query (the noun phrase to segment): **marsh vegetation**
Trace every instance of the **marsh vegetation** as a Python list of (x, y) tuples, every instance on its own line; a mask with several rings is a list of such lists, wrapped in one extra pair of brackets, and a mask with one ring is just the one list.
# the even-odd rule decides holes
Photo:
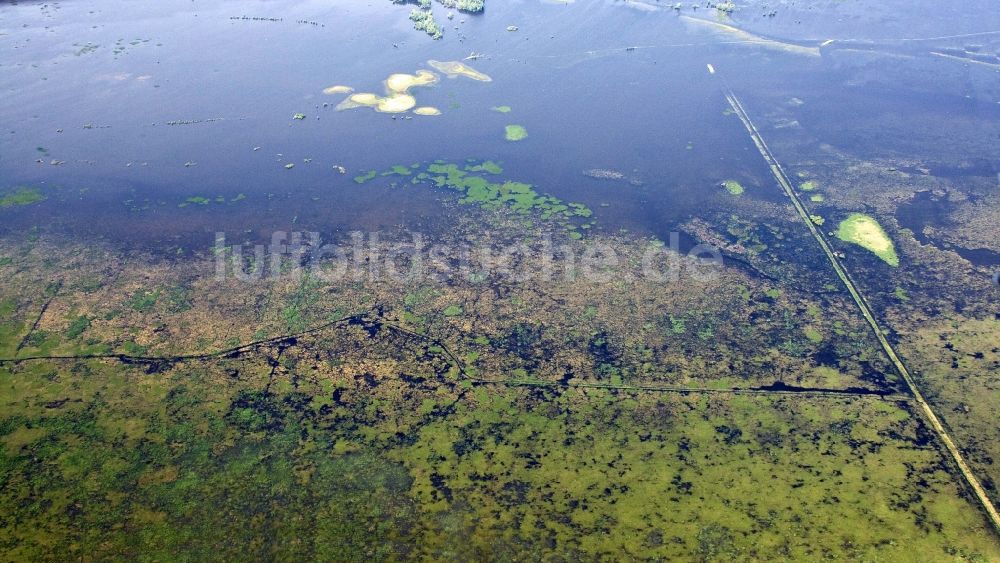
[(981, 32), (992, 25), (984, 0), (971, 0), (964, 12), (877, 3), (768, 7), (761, 4), (501, 3), (455, 0), (337, 5), (268, 3), (268, 13), (235, 16), (232, 7), (172, 0), (156, 5), (12, 3), (0, 7), (10, 52), (0, 79), (5, 95), (0, 191), (0, 549), (3, 560), (152, 559), (812, 561), (1000, 560), (998, 537), (964, 470), (998, 503), (1000, 360), (995, 302), (1000, 200), (996, 179), (995, 36)]

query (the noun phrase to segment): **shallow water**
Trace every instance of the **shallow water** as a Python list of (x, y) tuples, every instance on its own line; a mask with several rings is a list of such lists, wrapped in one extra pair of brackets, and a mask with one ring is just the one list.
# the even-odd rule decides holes
[[(435, 43), (412, 32), (401, 8), (390, 5), (230, 2), (199, 4), (168, 2), (155, 7), (33, 2), (3, 6), (0, 16), (7, 44), (0, 87), (5, 93), (0, 112), (6, 131), (0, 142), (0, 173), (7, 185), (36, 184), (56, 189), (59, 196), (43, 206), (10, 214), (4, 228), (21, 229), (52, 223), (74, 234), (95, 236), (155, 249), (209, 244), (208, 232), (292, 228), (328, 232), (400, 224), (422, 226), (437, 213), (432, 194), (352, 185), (351, 176), (364, 170), (442, 159), (489, 158), (500, 161), (515, 176), (557, 196), (599, 208), (598, 227), (666, 235), (694, 212), (719, 204), (717, 183), (731, 177), (766, 187), (770, 177), (734, 118), (726, 115), (719, 81), (726, 80), (753, 105), (757, 93), (809, 98), (794, 118), (803, 126), (857, 153), (875, 149), (864, 124), (884, 112), (929, 111), (974, 115), (985, 133), (995, 127), (1000, 106), (959, 91), (940, 91), (934, 68), (949, 64), (924, 58), (906, 64), (923, 66), (931, 75), (921, 79), (934, 95), (892, 90), (897, 78), (880, 75), (860, 88), (848, 86), (871, 65), (892, 63), (815, 59), (727, 41), (727, 36), (685, 24), (670, 9), (650, 13), (607, 2), (566, 5), (523, 3), (492, 7), (483, 15), (459, 15), (447, 39)], [(487, 85), (457, 78), (418, 92), (419, 103), (445, 109), (443, 117), (405, 119), (362, 111), (333, 112), (341, 96), (324, 96), (320, 90), (335, 83), (378, 93), (387, 74), (427, 68), (427, 59), (459, 60), (473, 51), (485, 56), (469, 63), (495, 79)], [(782, 11), (780, 18), (748, 18), (760, 34), (799, 41), (842, 34), (842, 21), (826, 19), (788, 26), (795, 13)], [(868, 8), (849, 10), (854, 38), (883, 37), (899, 27)], [(242, 192), (247, 200), (223, 210), (176, 208), (189, 196), (233, 198)], [(580, 172), (594, 168), (616, 169), (642, 181), (639, 187), (587, 179)], [(531, 137), (519, 144), (503, 141), (503, 127), (510, 122), (525, 125)], [(937, 35), (981, 29), (960, 18), (948, 28), (935, 21)], [(757, 196), (777, 201), (780, 196), (765, 187)], [(509, 115), (488, 111), (499, 104), (513, 107)], [(924, 22), (919, 9), (907, 11), (910, 19)], [(720, 70), (717, 78), (704, 71), (707, 62)], [(282, 19), (278, 21), (244, 21), (243, 16)], [(219, 120), (174, 126), (170, 121)], [(689, 14), (714, 20), (712, 10)], [(505, 22), (516, 22), (520, 30), (508, 33)], [(333, 165), (346, 166), (349, 175), (336, 174)], [(970, 155), (995, 163), (995, 154)], [(842, 119), (848, 106), (853, 120)]]

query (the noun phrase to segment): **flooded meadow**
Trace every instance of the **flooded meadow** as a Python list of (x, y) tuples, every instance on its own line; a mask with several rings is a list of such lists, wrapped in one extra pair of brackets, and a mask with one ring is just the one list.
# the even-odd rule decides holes
[(167, 1), (152, 5), (18, 1), (0, 4), (0, 552), (4, 560), (621, 560), (748, 561), (781, 560), (995, 561), (1000, 557), (1000, 433), (995, 414), (1000, 396), (1000, 17), (989, 3), (679, 3), (624, 1), (413, 2)]

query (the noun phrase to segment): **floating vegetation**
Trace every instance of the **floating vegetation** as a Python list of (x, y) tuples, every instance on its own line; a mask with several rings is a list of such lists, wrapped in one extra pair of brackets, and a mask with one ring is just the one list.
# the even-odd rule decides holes
[(610, 169), (589, 169), (583, 171), (583, 175), (592, 178), (601, 180), (622, 181), (626, 181), (633, 186), (642, 186), (643, 182), (638, 177), (629, 176), (622, 172)]
[(136, 38), (128, 42), (126, 47), (126, 39), (119, 39), (115, 42), (115, 46), (112, 53), (117, 60), (119, 54), (120, 55), (125, 54), (129, 46), (133, 47), (149, 43), (150, 39), (142, 39)]
[(618, 180), (625, 180), (625, 175), (619, 171), (607, 169), (591, 169), (583, 171), (584, 175), (595, 179)]
[[(212, 203), (219, 204), (226, 204), (227, 200), (224, 196), (220, 195), (214, 198), (214, 199), (202, 196), (194, 196), (186, 198), (185, 200), (178, 204), (178, 207), (183, 208), (193, 205), (206, 206)], [(232, 199), (227, 202), (230, 203), (235, 203), (246, 199), (246, 194), (240, 193)], [(141, 209), (148, 209), (148, 204), (146, 207)], [(128, 200), (125, 204), (129, 204)]]
[(293, 115), (293, 119), (298, 120), (304, 120), (306, 117), (306, 115), (302, 113), (297, 113)]
[(395, 94), (384, 98), (380, 98), (375, 106), (375, 111), (386, 113), (402, 113), (408, 111), (416, 106), (416, 99), (412, 96), (408, 94)]
[(220, 121), (224, 121), (226, 118), (209, 118), (207, 119), (183, 120), (173, 120), (165, 122), (164, 124), (169, 126), (186, 125), (215, 122)]
[(725, 15), (729, 15), (733, 13), (736, 9), (736, 5), (731, 1), (727, 1), (715, 5), (715, 9), (721, 14)]
[[(496, 182), (485, 176), (474, 174), (480, 172), (496, 176), (504, 170), (493, 161), (470, 162), (463, 167), (438, 160), (422, 169), (396, 166), (380, 175), (413, 175), (410, 183), (414, 185), (426, 184), (461, 192), (460, 203), (478, 205), (486, 209), (497, 209), (504, 208), (520, 214), (537, 213), (541, 220), (555, 220), (569, 229), (571, 238), (580, 238), (576, 224), (569, 223), (571, 219), (584, 219), (592, 217), (593, 212), (583, 204), (565, 202), (555, 197), (540, 193), (530, 184), (512, 181)], [(377, 174), (373, 171), (354, 179), (357, 183), (363, 183), (375, 178)], [(591, 226), (588, 222), (579, 226), (585, 229)]]
[(475, 13), (484, 11), (484, 0), (438, 0), (440, 4), (448, 8), (453, 8), (461, 11)]
[(512, 111), (511, 107), (506, 105), (502, 105), (500, 106), (496, 106), (491, 108), (491, 110), (500, 113), (505, 113), (503, 114), (509, 113)]
[[(408, 91), (415, 87), (432, 85), (438, 82), (438, 76), (430, 71), (420, 70), (414, 74), (398, 73), (390, 75), (384, 83), (387, 94), (384, 98), (372, 93), (355, 93), (349, 96), (335, 107), (338, 111), (363, 107), (370, 107), (379, 112), (388, 113), (404, 113), (414, 108), (417, 104), (416, 100)], [(423, 107), (416, 112), (420, 115), (439, 115), (440, 111), (435, 108)]]
[(398, 73), (390, 75), (386, 80), (385, 84), (387, 91), (403, 94), (408, 93), (411, 88), (421, 86), (427, 86), (437, 83), (439, 79), (437, 75), (429, 71), (423, 70), (418, 70), (416, 74)]
[(505, 129), (505, 137), (507, 141), (520, 141), (528, 137), (526, 129), (520, 125), (507, 125)]
[(453, 304), (444, 309), (443, 314), (447, 317), (454, 317), (462, 315), (464, 313), (464, 309), (461, 306)]
[(351, 95), (334, 108), (339, 111), (361, 107), (373, 107), (377, 106), (381, 98), (375, 94), (371, 93), (356, 93)]
[(353, 92), (353, 88), (346, 86), (340, 85), (336, 85), (324, 89), (322, 93), (328, 95), (347, 94)]
[(283, 18), (270, 17), (248, 16), (245, 15), (241, 16), (232, 16), (228, 19), (236, 21), (243, 21), (266, 22), (270, 22), (275, 23), (283, 21)]
[(99, 45), (87, 42), (89, 43), (82, 45), (74, 43), (73, 46), (80, 48), (73, 54), (76, 56), (80, 56), (92, 53), (98, 49)]
[(428, 64), (432, 67), (441, 72), (450, 78), (455, 78), (460, 76), (464, 76), (471, 79), (484, 82), (491, 82), (492, 78), (485, 74), (475, 70), (459, 61), (451, 61), (443, 62), (429, 59)]
[(819, 203), (825, 201), (825, 197), (821, 194), (812, 194), (810, 197), (810, 201), (813, 202)]
[(799, 185), (800, 190), (805, 191), (813, 191), (818, 187), (814, 181), (806, 181)]
[(46, 199), (39, 189), (32, 187), (26, 187), (22, 186), (14, 189), (13, 191), (0, 195), (0, 208), (4, 208), (16, 206), (23, 206), (28, 205), (42, 201)]
[[(402, 73), (391, 74), (384, 82), (386, 97), (381, 97), (373, 93), (353, 93), (335, 107), (338, 111), (364, 107), (370, 107), (380, 112), (389, 113), (404, 113), (416, 107), (416, 99), (410, 94), (410, 90), (415, 87), (435, 85), (439, 80), (438, 74), (425, 70), (418, 70), (414, 74)], [(492, 81), (489, 77), (470, 68), (459, 62), (448, 62), (444, 63), (431, 60), (428, 64), (453, 78), (460, 75), (483, 81)], [(437, 107), (423, 106), (416, 109), (414, 113), (425, 116), (441, 115), (441, 111)], [(343, 93), (351, 91), (347, 86), (337, 86), (326, 89), (323, 93), (333, 93), (334, 88)]]
[(738, 182), (734, 180), (725, 180), (722, 185), (730, 194), (734, 196), (738, 196), (743, 194), (745, 190), (743, 186)]
[(811, 221), (815, 224), (819, 226), (821, 226), (825, 223), (825, 219), (821, 216), (813, 214), (809, 215)]
[(418, 30), (423, 31), (429, 35), (435, 40), (440, 39), (443, 35), (441, 28), (437, 23), (432, 12), (429, 8), (429, 2), (427, 2), (428, 6), (426, 9), (413, 9), (409, 15), (409, 19), (414, 22), (414, 28)]
[(888, 264), (895, 267), (899, 265), (899, 259), (891, 239), (875, 219), (867, 215), (859, 213), (853, 213), (840, 223), (836, 236), (843, 241), (861, 246), (875, 254)]

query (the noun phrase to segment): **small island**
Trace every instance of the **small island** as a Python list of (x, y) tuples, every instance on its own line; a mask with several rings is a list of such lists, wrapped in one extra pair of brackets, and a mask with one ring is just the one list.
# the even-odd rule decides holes
[(859, 245), (875, 254), (889, 265), (895, 267), (899, 265), (899, 258), (894, 247), (894, 243), (882, 227), (873, 217), (860, 213), (853, 213), (840, 223), (836, 235), (840, 240)]

